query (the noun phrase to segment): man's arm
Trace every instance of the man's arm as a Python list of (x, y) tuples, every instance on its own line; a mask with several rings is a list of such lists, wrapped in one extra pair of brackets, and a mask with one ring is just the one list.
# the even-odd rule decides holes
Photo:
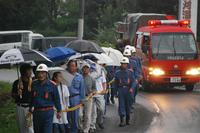
[(92, 81), (92, 92), (93, 92), (97, 91), (96, 87), (96, 83), (95, 79), (91, 77)]
[(80, 86), (80, 95), (81, 99), (84, 99), (85, 97), (85, 84), (82, 76), (81, 75)]
[(59, 95), (57, 86), (53, 85), (53, 99), (55, 106), (57, 110), (57, 112), (60, 112), (61, 110), (60, 97)]
[(102, 72), (102, 82), (103, 90), (106, 90), (107, 86), (106, 77), (104, 72)]

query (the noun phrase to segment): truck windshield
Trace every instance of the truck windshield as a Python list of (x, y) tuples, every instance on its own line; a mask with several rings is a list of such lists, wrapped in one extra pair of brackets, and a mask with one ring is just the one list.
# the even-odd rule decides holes
[(32, 39), (32, 45), (31, 43), (32, 49), (40, 51), (43, 51), (42, 43), (42, 39)]
[(162, 57), (163, 58), (169, 58), (165, 55), (169, 55), (173, 60), (172, 56), (178, 56), (182, 58), (183, 60), (184, 58), (193, 59), (197, 54), (197, 48), (193, 35), (190, 33), (156, 33), (152, 35), (152, 49), (153, 57), (158, 59)]

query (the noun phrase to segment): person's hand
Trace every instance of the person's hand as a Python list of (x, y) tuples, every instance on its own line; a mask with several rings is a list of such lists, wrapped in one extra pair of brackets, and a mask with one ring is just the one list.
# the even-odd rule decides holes
[(58, 120), (59, 119), (61, 118), (61, 112), (60, 111), (56, 113), (58, 114), (56, 115)]
[(29, 113), (31, 113), (32, 114), (34, 110), (33, 108), (29, 108)]
[(92, 92), (90, 93), (89, 93), (88, 97), (92, 97), (96, 92)]
[(139, 81), (140, 81), (144, 78), (143, 77), (141, 74), (139, 77)]
[(21, 97), (22, 93), (22, 89), (18, 89), (18, 93)]
[(133, 93), (133, 89), (131, 89), (133, 88), (129, 89), (129, 91), (132, 95)]
[(135, 83), (138, 84), (138, 80), (136, 78)]

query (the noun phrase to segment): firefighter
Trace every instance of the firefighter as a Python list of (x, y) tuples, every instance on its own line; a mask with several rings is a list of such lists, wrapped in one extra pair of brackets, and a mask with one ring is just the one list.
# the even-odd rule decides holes
[(112, 104), (115, 104), (115, 102), (114, 98), (116, 95), (114, 87), (114, 84), (112, 82), (113, 81), (116, 70), (117, 69), (116, 66), (106, 66), (107, 74), (107, 81), (108, 83), (110, 82), (112, 83), (108, 84), (108, 85), (108, 87), (111, 91), (108, 93), (108, 97), (107, 102), (110, 103), (110, 100)]
[[(115, 73), (115, 87), (118, 93), (118, 97), (119, 105), (118, 109), (120, 118), (120, 122), (119, 126), (122, 127), (126, 125), (129, 125), (130, 117), (131, 101), (132, 101), (131, 96), (133, 93), (135, 87), (135, 83), (134, 74), (132, 70), (128, 69), (129, 59), (126, 57), (124, 57), (121, 62), (121, 66), (119, 70)], [(126, 121), (125, 123), (125, 119), (126, 117)]]
[(131, 50), (129, 49), (125, 49), (123, 53), (124, 56), (128, 58), (129, 58), (129, 62), (130, 62), (128, 65), (128, 69), (131, 69), (133, 71), (136, 78), (138, 77), (138, 75), (139, 71), (138, 73), (139, 69), (137, 63), (137, 61), (133, 60), (131, 57)]
[(54, 111), (54, 107), (53, 109), (54, 105), (57, 111), (57, 118), (59, 119), (61, 116), (61, 107), (59, 95), (58, 90), (55, 83), (52, 81), (48, 80), (47, 76), (48, 74), (48, 67), (44, 64), (39, 64), (36, 70), (37, 80), (33, 82), (32, 87), (32, 92), (31, 101), (30, 110), (33, 114), (33, 122), (34, 132), (37, 133), (52, 133), (53, 121)]
[(133, 100), (134, 104), (136, 100), (136, 96), (138, 92), (138, 89), (142, 87), (141, 83), (143, 78), (142, 68), (141, 59), (137, 56), (136, 55), (136, 49), (133, 45), (131, 51), (131, 55), (130, 59), (135, 61), (137, 66), (137, 70), (135, 75), (136, 75), (137, 86), (134, 94), (134, 102)]
[(131, 53), (131, 57), (130, 58), (136, 61), (137, 65), (137, 70), (138, 68), (137, 75), (137, 79), (140, 80), (141, 80), (142, 76), (142, 68), (141, 59), (137, 56), (136, 55), (136, 49), (133, 45), (131, 49), (130, 48)]
[(135, 56), (133, 58), (132, 53), (135, 53), (136, 52), (134, 47), (132, 46), (131, 45), (129, 49), (125, 49), (125, 50), (123, 54), (129, 58), (130, 62), (128, 66), (128, 68), (132, 70), (134, 72), (136, 87), (137, 87), (135, 90), (135, 91), (132, 97), (132, 104), (135, 103), (135, 100), (137, 92), (137, 88), (138, 88), (140, 79), (141, 79), (141, 70), (142, 72), (141, 68), (141, 64), (140, 59)]

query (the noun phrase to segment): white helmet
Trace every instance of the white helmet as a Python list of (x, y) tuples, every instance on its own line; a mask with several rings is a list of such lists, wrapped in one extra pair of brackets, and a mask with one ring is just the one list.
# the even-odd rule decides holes
[(125, 49), (123, 53), (124, 56), (131, 56), (131, 50), (129, 49)]
[(47, 65), (43, 64), (42, 64), (38, 65), (38, 66), (36, 70), (38, 72), (39, 72), (43, 71), (48, 72), (48, 68)]
[(130, 45), (126, 45), (125, 47), (125, 51), (127, 49), (129, 49), (130, 51), (131, 47)]
[(130, 45), (126, 45), (125, 48), (126, 51), (127, 49), (131, 51), (131, 53), (135, 53), (136, 52), (136, 48), (135, 47)]
[(129, 59), (127, 57), (123, 57), (121, 61), (119, 62), (125, 64), (129, 64)]
[(87, 63), (83, 63), (81, 67), (81, 69), (82, 69), (87, 66), (89, 69), (90, 67), (91, 66)]
[(136, 48), (133, 46), (131, 46), (130, 51), (131, 49), (131, 53), (136, 53)]

